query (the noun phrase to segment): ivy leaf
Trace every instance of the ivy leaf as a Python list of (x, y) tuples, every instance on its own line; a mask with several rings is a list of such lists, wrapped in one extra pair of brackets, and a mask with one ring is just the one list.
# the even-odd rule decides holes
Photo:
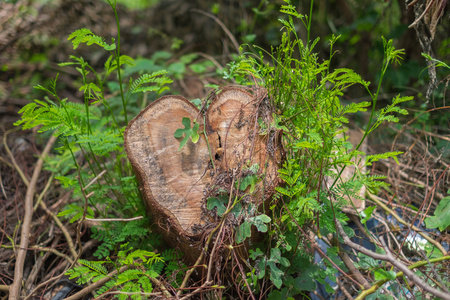
[(249, 185), (250, 187), (249, 193), (253, 193), (255, 186), (258, 181), (258, 176), (256, 175), (250, 175), (244, 177), (241, 182), (239, 188), (241, 191), (245, 191)]
[(267, 262), (267, 260), (264, 256), (263, 260), (262, 258), (257, 265), (258, 272), (257, 275), (258, 279), (260, 279), (264, 277), (265, 275), (265, 270)]
[(226, 209), (225, 204), (224, 206), (223, 195), (222, 197), (215, 198), (217, 197), (211, 197), (207, 199), (207, 209), (210, 210), (215, 209), (213, 208), (217, 207), (217, 213), (220, 217), (221, 216), (225, 213)]
[(270, 269), (270, 279), (278, 289), (280, 289), (283, 282), (282, 280), (282, 276), (284, 276), (284, 272), (275, 265), (279, 263), (287, 268), (290, 264), (290, 262), (285, 258), (281, 256), (281, 251), (277, 248), (271, 248), (271, 254), (270, 258), (267, 263)]
[(285, 258), (281, 256), (281, 252), (279, 248), (271, 248), (271, 256), (269, 261), (272, 261), (276, 263), (280, 263), (284, 266), (286, 267), (290, 266), (290, 261)]
[(246, 238), (251, 237), (251, 223), (247, 221), (244, 221), (243, 223), (236, 228), (236, 243), (242, 243)]
[(185, 117), (182, 119), (182, 123), (185, 127), (184, 129), (180, 128), (175, 131), (174, 136), (176, 138), (181, 138), (184, 134), (185, 136), (183, 140), (182, 140), (180, 144), (179, 151), (182, 149), (187, 142), (189, 138), (190, 137), (193, 143), (195, 143), (199, 140), (199, 136), (198, 132), (199, 128), (199, 123), (198, 123), (194, 121), (194, 125), (192, 129), (191, 127), (191, 123), (189, 118)]
[[(445, 230), (449, 225), (450, 227), (450, 196), (447, 196), (442, 199), (436, 209), (434, 213), (434, 216), (428, 217), (425, 220), (425, 221), (427, 228), (431, 229), (433, 228), (437, 228), (441, 231)], [(450, 194), (450, 190), (446, 193)]]
[(260, 232), (267, 232), (267, 225), (263, 224), (265, 223), (269, 223), (271, 220), (271, 218), (264, 214), (260, 215), (250, 218), (249, 221), (250, 222), (258, 228), (256, 229)]
[(256, 260), (258, 257), (263, 256), (264, 256), (264, 254), (258, 247), (256, 250), (252, 250), (252, 249), (249, 250), (250, 256), (250, 258)]
[(284, 272), (277, 268), (274, 264), (269, 262), (270, 270), (270, 278), (273, 284), (279, 289), (281, 288), (283, 282), (281, 278), (284, 274)]

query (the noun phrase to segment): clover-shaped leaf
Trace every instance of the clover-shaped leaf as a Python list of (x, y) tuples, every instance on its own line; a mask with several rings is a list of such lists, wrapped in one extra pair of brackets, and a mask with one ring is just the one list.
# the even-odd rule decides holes
[(180, 144), (179, 151), (182, 149), (187, 142), (189, 138), (190, 137), (193, 143), (197, 143), (198, 139), (199, 141), (199, 136), (198, 132), (199, 128), (199, 123), (198, 123), (194, 121), (194, 125), (191, 129), (191, 122), (189, 118), (185, 117), (182, 120), (182, 124), (183, 124), (185, 128), (180, 128), (175, 131), (174, 136), (176, 138), (181, 138), (184, 134), (185, 136), (183, 140), (182, 140)]

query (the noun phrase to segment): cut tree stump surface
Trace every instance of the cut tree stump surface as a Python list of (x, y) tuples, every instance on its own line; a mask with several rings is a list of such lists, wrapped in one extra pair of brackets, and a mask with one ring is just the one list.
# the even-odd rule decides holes
[[(276, 129), (262, 136), (257, 121), (258, 117), (270, 122), (271, 112), (263, 109), (270, 106), (261, 104), (267, 100), (265, 92), (258, 89), (254, 95), (240, 88), (224, 88), (219, 94), (210, 97), (211, 103), (205, 114), (206, 124), (203, 124), (204, 117), (197, 108), (186, 99), (179, 96), (165, 96), (152, 103), (130, 122), (125, 132), (125, 148), (140, 185), (141, 192), (154, 221), (162, 228), (166, 238), (178, 244), (181, 248), (195, 240), (203, 233), (203, 228), (213, 221), (211, 214), (204, 210), (207, 195), (217, 185), (220, 178), (230, 190), (233, 176), (238, 180), (237, 176), (244, 168), (255, 164), (259, 165), (258, 175), (264, 174), (249, 200), (258, 206), (270, 197), (278, 183), (277, 169), (281, 159), (281, 151), (277, 142), (279, 135)], [(174, 134), (177, 129), (183, 128), (182, 121), (184, 117), (190, 118), (192, 127), (195, 119), (200, 125), (198, 143), (190, 141), (179, 151), (180, 142), (183, 138), (175, 139)], [(214, 157), (214, 170), (210, 157)], [(204, 128), (207, 133), (207, 139), (203, 133)], [(210, 154), (207, 143), (208, 137), (209, 142)]]
[(192, 121), (200, 115), (197, 108), (187, 100), (181, 97), (173, 96), (167, 96), (161, 98), (150, 105), (131, 121), (126, 131), (125, 140), (126, 149), (141, 186), (141, 191), (152, 210), (159, 215), (164, 215), (174, 223), (186, 235), (194, 235), (192, 228), (194, 224), (204, 224), (205, 220), (201, 216), (201, 201), (205, 187), (209, 180), (209, 175), (206, 171), (209, 161), (209, 154), (205, 138), (202, 134), (196, 144), (189, 142), (179, 152), (180, 141), (174, 138), (174, 132), (181, 127), (183, 117), (189, 117)]

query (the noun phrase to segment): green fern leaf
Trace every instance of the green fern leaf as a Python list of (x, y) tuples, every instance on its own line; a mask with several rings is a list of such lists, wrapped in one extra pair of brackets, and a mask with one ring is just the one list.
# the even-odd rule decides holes
[(392, 158), (396, 161), (397, 165), (399, 162), (397, 156), (403, 153), (403, 152), (396, 151), (394, 152), (388, 152), (379, 154), (371, 155), (366, 156), (366, 161), (365, 165), (367, 166), (371, 166), (373, 162), (379, 161), (381, 159), (385, 159)]
[(86, 134), (80, 135), (76, 143), (80, 145), (90, 149), (95, 155), (101, 156), (105, 156), (111, 152), (121, 149), (123, 141), (122, 136), (117, 132), (110, 130), (105, 129), (102, 131), (98, 130), (93, 132), (93, 133), (88, 135)]
[(140, 277), (137, 283), (140, 285), (144, 293), (151, 293), (153, 291), (153, 287), (148, 277), (144, 276)]
[(138, 269), (129, 269), (125, 271), (120, 273), (119, 273), (117, 278), (116, 285), (120, 285), (125, 283), (131, 281), (139, 279), (140, 275), (142, 275), (142, 271), (141, 271)]
[[(159, 95), (165, 88), (164, 86), (173, 82), (172, 80), (165, 76), (163, 76), (169, 72), (163, 70), (155, 72), (149, 74), (144, 74), (132, 82), (130, 89), (132, 93), (137, 93), (141, 92), (143, 93), (153, 91), (157, 91)], [(153, 84), (155, 85), (148, 85)]]
[(78, 47), (81, 43), (85, 43), (88, 45), (96, 44), (102, 47), (106, 50), (108, 51), (112, 51), (116, 49), (116, 46), (114, 42), (110, 45), (104, 42), (102, 37), (93, 34), (92, 31), (86, 28), (82, 28), (73, 32), (73, 33), (69, 35), (68, 40), (72, 40), (73, 48), (74, 50), (78, 48)]
[(90, 261), (82, 259), (80, 259), (78, 260), (80, 264), (84, 265), (94, 271), (98, 273), (98, 274), (107, 275), (108, 272), (105, 266), (103, 265), (107, 262), (105, 261)]

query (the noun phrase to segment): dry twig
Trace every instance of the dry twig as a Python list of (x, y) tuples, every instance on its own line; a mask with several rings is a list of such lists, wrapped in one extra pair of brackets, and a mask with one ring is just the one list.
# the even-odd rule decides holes
[(115, 270), (111, 272), (105, 277), (86, 287), (72, 296), (65, 298), (65, 300), (75, 300), (80, 299), (86, 295), (99, 288), (108, 282), (111, 278), (119, 273), (122, 273), (128, 269), (130, 267), (127, 265), (122, 267), (119, 270)]
[(209, 13), (205, 12), (201, 10), (195, 9), (190, 9), (193, 11), (202, 14), (211, 18), (221, 27), (230, 39), (237, 51), (238, 53), (239, 51), (239, 45), (236, 40), (232, 33), (231, 33), (225, 25), (220, 19), (213, 15)]
[(3, 140), (3, 142), (5, 149), (9, 156), (14, 167), (19, 174), (22, 180), (27, 187), (28, 187), (30, 183), (29, 181), (21, 169), (18, 165), (12, 153), (7, 144), (7, 135), (11, 132), (18, 130), (19, 129), (12, 129), (14, 130), (10, 130), (4, 133)]
[(336, 221), (335, 224), (339, 234), (341, 235), (344, 241), (344, 244), (374, 259), (389, 262), (399, 270), (403, 272), (408, 278), (418, 286), (431, 294), (436, 297), (446, 300), (450, 300), (450, 295), (435, 288), (429, 285), (418, 276), (405, 265), (399, 261), (391, 254), (390, 249), (386, 245), (383, 238), (379, 237), (386, 254), (382, 254), (376, 253), (362, 246), (351, 241), (344, 231), (339, 221)]
[(30, 227), (33, 211), (33, 200), (37, 184), (44, 161), (44, 157), (48, 154), (57, 138), (58, 137), (52, 136), (48, 142), (36, 164), (34, 171), (25, 196), (25, 213), (22, 228), (20, 246), (17, 250), (16, 257), (16, 261), (14, 275), (14, 281), (10, 288), (10, 300), (20, 300), (20, 289), (22, 285), (23, 269), (27, 250), (29, 242)]
[(410, 228), (415, 231), (425, 239), (432, 244), (438, 248), (444, 256), (447, 252), (443, 247), (443, 246), (423, 232), (423, 231), (413, 225), (408, 223), (399, 216), (398, 216), (394, 210), (392, 210), (388, 207), (381, 201), (380, 200), (381, 198), (368, 192), (369, 198), (378, 205), (384, 210), (391, 215), (400, 223)]

